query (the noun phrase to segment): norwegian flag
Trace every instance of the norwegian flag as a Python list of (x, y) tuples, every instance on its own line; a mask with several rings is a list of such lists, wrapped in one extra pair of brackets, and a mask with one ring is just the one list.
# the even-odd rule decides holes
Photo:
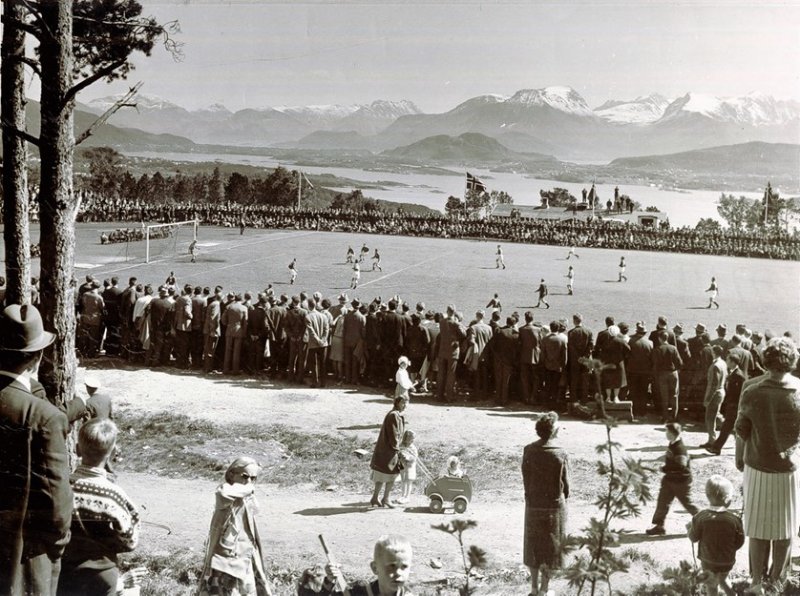
[(471, 191), (486, 192), (487, 188), (485, 184), (479, 179), (468, 172), (466, 174), (466, 185), (467, 191)]

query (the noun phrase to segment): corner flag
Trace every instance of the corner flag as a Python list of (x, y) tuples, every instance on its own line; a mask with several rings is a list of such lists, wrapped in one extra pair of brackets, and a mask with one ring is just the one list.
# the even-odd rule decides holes
[(479, 179), (468, 172), (466, 174), (466, 185), (467, 191), (471, 191), (486, 192), (487, 188), (485, 184)]

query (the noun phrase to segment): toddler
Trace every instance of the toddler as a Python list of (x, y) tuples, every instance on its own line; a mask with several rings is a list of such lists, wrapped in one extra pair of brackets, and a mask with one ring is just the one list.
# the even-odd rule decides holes
[(446, 476), (457, 478), (463, 477), (465, 473), (457, 456), (453, 455), (448, 458)]
[(417, 467), (418, 451), (417, 447), (414, 443), (415, 435), (414, 431), (410, 430), (406, 430), (404, 434), (401, 446), (400, 453), (405, 466), (401, 472), (402, 492), (402, 496), (396, 501), (399, 503), (407, 503), (417, 476)]
[(742, 521), (738, 516), (728, 511), (732, 499), (733, 487), (730, 481), (719, 475), (714, 475), (706, 482), (705, 491), (710, 507), (697, 513), (687, 525), (688, 536), (692, 542), (699, 542), (698, 557), (701, 561), (703, 569), (707, 572), (706, 585), (708, 595), (718, 595), (720, 585), (726, 594), (735, 594), (727, 582), (728, 574), (735, 563), (736, 551), (744, 545), (744, 533)]
[(410, 360), (405, 356), (401, 356), (398, 360), (398, 369), (395, 376), (396, 384), (394, 398), (403, 397), (410, 399), (409, 391), (414, 387), (414, 383), (411, 380), (407, 369), (410, 364)]

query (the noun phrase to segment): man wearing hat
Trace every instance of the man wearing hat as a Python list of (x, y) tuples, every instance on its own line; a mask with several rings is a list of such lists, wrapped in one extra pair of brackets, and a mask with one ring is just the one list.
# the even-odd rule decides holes
[(240, 372), (242, 348), (244, 339), (247, 335), (248, 325), (248, 310), (242, 303), (242, 294), (235, 294), (233, 303), (228, 305), (221, 317), (221, 325), (225, 327), (225, 344), (223, 373), (236, 375)]
[(0, 440), (3, 455), (0, 461), (0, 594), (24, 595), (29, 594), (55, 595), (62, 552), (69, 539), (72, 507), (72, 494), (69, 483), (69, 468), (65, 441), (69, 429), (66, 415), (44, 399), (32, 394), (32, 375), (37, 369), (44, 349), (53, 342), (55, 335), (44, 330), (41, 317), (37, 309), (30, 305), (10, 305), (0, 315)]
[(147, 364), (151, 366), (160, 366), (168, 363), (169, 357), (169, 352), (166, 347), (168, 334), (172, 333), (174, 305), (172, 301), (168, 299), (168, 289), (165, 285), (158, 288), (159, 296), (151, 301), (148, 305), (150, 330), (150, 346), (147, 357)]
[(720, 324), (716, 329), (717, 333), (717, 337), (711, 340), (712, 347), (716, 345), (720, 346), (723, 351), (723, 359), (727, 358), (727, 354), (729, 349), (729, 341), (726, 337), (727, 331), (727, 326), (724, 324)]

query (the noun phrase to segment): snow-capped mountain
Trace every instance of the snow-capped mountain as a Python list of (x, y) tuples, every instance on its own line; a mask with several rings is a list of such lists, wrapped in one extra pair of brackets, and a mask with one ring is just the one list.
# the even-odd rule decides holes
[(570, 87), (560, 86), (552, 86), (541, 89), (521, 89), (505, 101), (510, 104), (517, 104), (528, 107), (547, 106), (565, 113), (583, 116), (593, 116), (593, 113), (582, 96)]
[(646, 124), (654, 122), (663, 116), (666, 108), (670, 104), (670, 100), (659, 94), (654, 94), (638, 97), (633, 100), (609, 100), (594, 109), (594, 113), (609, 122), (621, 124)]
[(334, 131), (353, 131), (363, 135), (372, 135), (377, 133), (389, 126), (401, 116), (422, 114), (421, 110), (412, 102), (407, 100), (395, 101), (377, 100), (368, 105), (363, 105), (336, 124)]
[[(180, 106), (160, 97), (152, 95), (138, 94), (134, 100), (139, 110), (154, 110), (177, 109), (182, 109)], [(95, 99), (86, 104), (89, 108), (100, 113), (104, 112), (124, 96), (123, 94), (119, 94)]]
[(760, 93), (752, 93), (742, 97), (723, 98), (708, 94), (694, 93), (688, 93), (674, 101), (667, 107), (661, 120), (668, 121), (683, 117), (688, 114), (696, 114), (720, 122), (753, 126), (767, 126), (782, 125), (800, 118), (800, 102), (793, 100), (779, 99)]

